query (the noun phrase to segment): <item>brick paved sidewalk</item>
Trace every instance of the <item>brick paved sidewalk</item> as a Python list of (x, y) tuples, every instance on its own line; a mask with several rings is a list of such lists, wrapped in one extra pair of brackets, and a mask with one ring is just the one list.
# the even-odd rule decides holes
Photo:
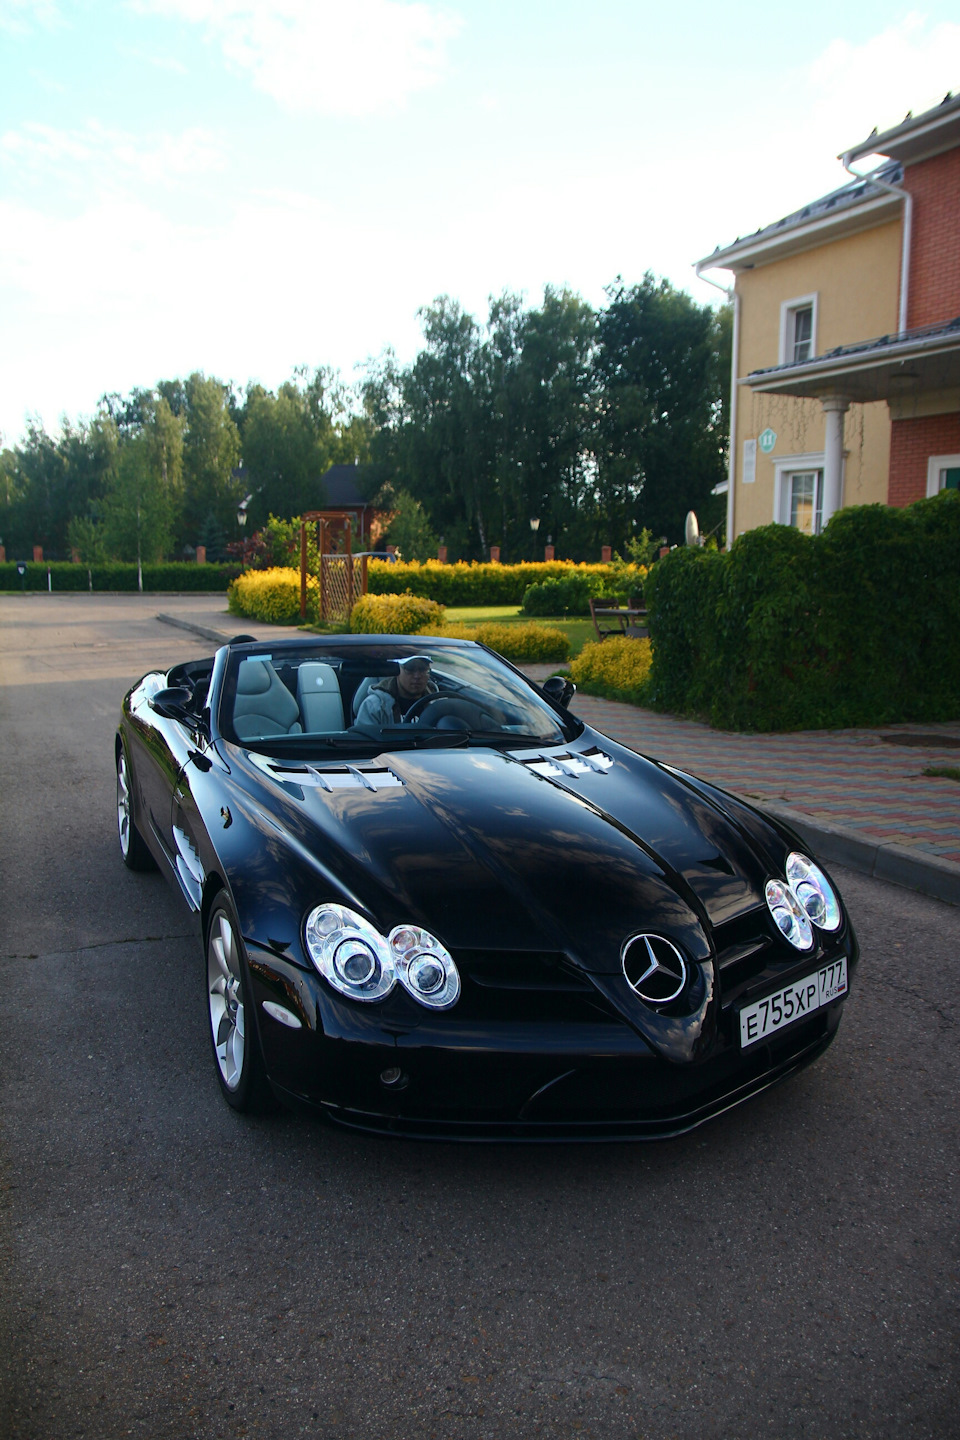
[[(570, 709), (584, 721), (630, 747), (684, 769), (763, 804), (786, 806), (822, 822), (860, 832), (882, 846), (891, 844), (960, 864), (960, 782), (923, 776), (924, 768), (932, 765), (960, 767), (960, 724), (907, 724), (872, 730), (809, 731), (771, 735), (745, 735), (714, 730), (706, 725), (578, 693)], [(908, 736), (926, 742), (907, 746), (884, 737)]]

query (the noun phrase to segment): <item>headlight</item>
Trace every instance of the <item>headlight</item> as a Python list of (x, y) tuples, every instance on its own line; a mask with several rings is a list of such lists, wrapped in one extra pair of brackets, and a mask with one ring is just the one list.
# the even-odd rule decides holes
[(841, 921), (841, 912), (839, 900), (831, 885), (817, 865), (802, 853), (792, 852), (786, 860), (786, 874), (792, 888), (810, 921), (823, 930), (834, 931), (839, 928)]
[(383, 936), (365, 919), (348, 908), (335, 904), (324, 904), (314, 909), (307, 918), (305, 932), (307, 950), (318, 971), (340, 993), (361, 1001), (376, 1001), (385, 997), (396, 984), (396, 971), (391, 947)]
[(420, 1003), (432, 1009), (447, 1009), (455, 1004), (460, 995), (460, 978), (453, 959), (439, 941), (427, 931), (411, 925), (400, 925), (391, 930), (389, 940), (397, 975), (404, 987)]
[(797, 950), (808, 950), (814, 945), (810, 921), (790, 885), (772, 879), (767, 882), (765, 889), (766, 902), (781, 933)]

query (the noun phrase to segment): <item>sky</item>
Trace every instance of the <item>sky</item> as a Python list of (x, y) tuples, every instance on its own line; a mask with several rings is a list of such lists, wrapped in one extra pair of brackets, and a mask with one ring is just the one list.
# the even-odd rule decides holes
[(509, 289), (537, 305), (547, 284), (570, 287), (598, 306), (616, 276), (632, 285), (649, 269), (707, 303), (721, 298), (693, 274), (693, 262), (845, 182), (837, 153), (960, 89), (960, 24), (949, 0), (914, 10), (882, 0), (808, 0), (802, 7), (734, 0), (727, 6), (588, 0), (0, 0), (0, 436), (15, 444), (32, 416), (50, 428), (92, 414), (101, 396), (199, 370), (244, 387), (252, 379), (274, 389), (299, 366), (333, 365), (352, 384), (387, 346), (406, 362), (419, 347), (418, 308), (447, 293), (482, 320), (490, 297)]

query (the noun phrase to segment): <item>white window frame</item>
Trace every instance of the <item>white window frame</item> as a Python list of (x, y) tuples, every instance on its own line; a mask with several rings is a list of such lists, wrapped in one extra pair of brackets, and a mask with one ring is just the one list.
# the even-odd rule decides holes
[(960, 455), (941, 455), (929, 457), (928, 462), (926, 495), (929, 499), (940, 492), (939, 473), (942, 469), (960, 468)]
[(817, 355), (818, 323), (818, 291), (782, 302), (780, 316), (779, 355), (778, 363), (782, 365), (798, 363), (793, 360), (794, 328), (793, 320), (797, 311), (810, 308), (812, 312), (810, 359)]
[(775, 461), (775, 473), (773, 522), (790, 526), (790, 489), (786, 478), (798, 472), (817, 470), (821, 472), (821, 508), (822, 515), (822, 489), (825, 452), (812, 452), (779, 458)]

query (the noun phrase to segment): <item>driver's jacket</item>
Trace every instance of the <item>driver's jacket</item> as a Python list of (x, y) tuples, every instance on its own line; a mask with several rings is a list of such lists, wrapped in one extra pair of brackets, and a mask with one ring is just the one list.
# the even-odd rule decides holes
[[(360, 706), (356, 719), (358, 725), (386, 726), (403, 723), (403, 718), (398, 701), (397, 680), (395, 676), (390, 676), (371, 688)], [(423, 697), (438, 693), (439, 687), (435, 682), (429, 681)]]

